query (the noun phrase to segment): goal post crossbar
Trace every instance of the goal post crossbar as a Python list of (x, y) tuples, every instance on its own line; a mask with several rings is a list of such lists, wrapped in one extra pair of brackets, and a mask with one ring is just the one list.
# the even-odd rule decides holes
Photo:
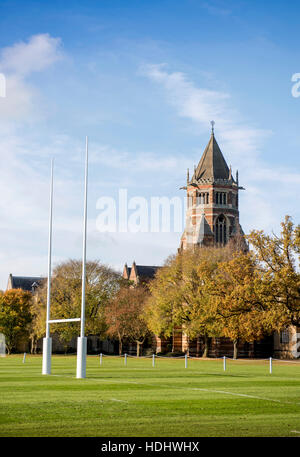
[(56, 323), (73, 322), (80, 322), (81, 320), (81, 318), (71, 318), (69, 319), (61, 319), (47, 320), (48, 324)]

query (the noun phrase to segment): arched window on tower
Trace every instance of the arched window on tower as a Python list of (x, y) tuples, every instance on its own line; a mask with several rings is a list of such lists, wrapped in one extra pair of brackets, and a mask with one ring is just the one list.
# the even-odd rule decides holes
[(215, 225), (215, 239), (216, 243), (225, 244), (227, 241), (226, 220), (223, 214), (222, 214), (217, 217)]

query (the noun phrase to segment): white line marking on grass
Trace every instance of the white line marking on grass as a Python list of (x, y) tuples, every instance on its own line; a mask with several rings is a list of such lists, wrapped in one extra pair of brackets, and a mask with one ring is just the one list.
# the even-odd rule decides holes
[(192, 388), (192, 390), (198, 390), (208, 392), (224, 394), (236, 396), (244, 397), (262, 400), (265, 401), (269, 401), (278, 403), (287, 404), (299, 405), (300, 403), (290, 402), (283, 401), (279, 400), (262, 397), (251, 395), (239, 393), (232, 392), (219, 390), (215, 390), (202, 388)]
[(112, 398), (109, 400), (113, 401), (120, 402), (128, 403), (128, 401), (121, 400), (119, 399)]
[(295, 433), (300, 434), (300, 431), (292, 430), (291, 429), (291, 433)]

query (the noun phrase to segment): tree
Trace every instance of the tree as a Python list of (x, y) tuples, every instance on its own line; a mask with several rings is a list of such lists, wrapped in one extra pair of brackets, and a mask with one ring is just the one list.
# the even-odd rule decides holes
[(237, 359), (238, 351), (238, 344), (239, 340), (249, 342), (260, 339), (270, 331), (263, 316), (263, 307), (259, 306), (262, 271), (258, 267), (255, 255), (250, 252), (235, 251), (231, 259), (219, 263), (218, 270), (213, 282), (211, 293), (215, 300), (217, 308), (217, 313), (222, 319), (222, 334), (232, 340), (234, 347), (234, 353), (233, 357)]
[[(120, 275), (108, 266), (104, 265), (97, 261), (86, 261), (86, 294), (85, 333), (95, 335), (100, 333), (104, 334), (105, 329), (104, 316), (104, 308), (118, 289), (120, 285), (121, 279)], [(81, 312), (81, 296), (82, 284), (81, 280), (82, 272), (82, 262), (78, 260), (70, 260), (60, 264), (54, 269), (52, 277), (51, 294), (51, 319), (59, 319), (79, 317)], [(42, 337), (45, 331), (42, 334), (42, 321), (41, 316), (45, 315), (47, 296), (47, 280), (37, 292), (37, 299), (36, 312), (37, 318), (34, 322), (35, 325), (34, 330)], [(66, 324), (58, 324), (54, 327), (52, 326), (65, 346), (65, 351), (72, 337), (78, 335), (79, 329), (78, 323), (70, 323)]]
[(207, 355), (209, 338), (218, 334), (219, 330), (219, 325), (213, 302), (211, 298), (211, 282), (216, 270), (219, 261), (228, 257), (230, 253), (226, 247), (201, 247), (182, 251), (175, 256), (168, 259), (164, 267), (160, 269), (150, 286), (151, 296), (147, 310), (148, 324), (152, 331), (158, 335), (171, 336), (175, 328), (181, 328), (187, 336), (188, 342), (187, 352), (189, 352), (189, 339), (202, 336), (205, 341), (204, 357)]
[(46, 319), (46, 308), (44, 305), (44, 300), (41, 300), (40, 291), (42, 291), (42, 298), (45, 291), (45, 284), (39, 288), (32, 298), (32, 321), (30, 325), (29, 336), (31, 344), (31, 353), (37, 353), (37, 348), (38, 340), (45, 335)]
[(27, 337), (29, 332), (29, 326), (32, 320), (31, 306), (32, 304), (32, 296), (30, 292), (27, 292), (20, 289), (11, 289), (0, 295), (0, 332), (4, 334), (6, 339), (6, 348), (9, 355), (14, 347), (15, 348), (19, 342)]
[(149, 331), (144, 316), (144, 310), (146, 299), (148, 292), (146, 288), (142, 286), (134, 287), (128, 285), (123, 285), (107, 307), (105, 311), (105, 319), (107, 327), (107, 335), (113, 338), (117, 338), (119, 342), (119, 354), (122, 355), (123, 343), (126, 340), (130, 340), (136, 342), (137, 346), (137, 356), (139, 356), (141, 347), (149, 333)]
[(248, 240), (253, 247), (263, 272), (260, 289), (260, 297), (256, 305), (264, 309), (265, 313), (265, 319), (273, 322), (272, 326), (274, 330), (281, 330), (291, 325), (300, 326), (300, 278), (299, 269), (297, 272), (296, 261), (298, 257), (298, 266), (299, 268), (300, 255), (300, 225), (295, 227), (290, 217), (286, 216), (284, 221), (281, 224), (282, 229), (279, 237), (274, 234), (271, 236), (266, 235), (263, 231), (252, 231), (248, 237)]
[(147, 300), (149, 296), (149, 292), (147, 288), (142, 286), (137, 287), (128, 289), (128, 294), (130, 310), (131, 321), (131, 325), (129, 333), (129, 338), (136, 342), (137, 348), (137, 357), (139, 357), (141, 350), (142, 346), (147, 338), (150, 334), (146, 319), (145, 311)]
[(145, 314), (148, 326), (153, 333), (160, 336), (170, 337), (173, 333), (176, 326), (182, 324), (175, 321), (174, 310), (180, 303), (179, 284), (181, 280), (181, 267), (177, 256), (170, 256), (166, 261), (164, 266), (157, 271), (155, 279), (150, 282), (149, 289), (151, 294), (146, 307)]
[(129, 337), (130, 333), (131, 324), (130, 307), (130, 295), (128, 287), (122, 287), (117, 293), (106, 308), (104, 313), (104, 317), (106, 325), (106, 333), (109, 337), (113, 338), (117, 338), (119, 342), (119, 355), (122, 355), (123, 345), (124, 339)]

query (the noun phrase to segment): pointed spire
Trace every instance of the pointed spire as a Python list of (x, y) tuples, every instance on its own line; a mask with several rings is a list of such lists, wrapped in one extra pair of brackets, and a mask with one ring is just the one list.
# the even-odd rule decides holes
[(214, 135), (214, 129), (215, 121), (213, 120), (210, 122), (212, 127), (211, 132), (212, 135)]
[(187, 168), (187, 185), (189, 182), (189, 168)]
[(194, 172), (193, 178), (197, 179), (221, 179), (228, 180), (229, 174), (229, 169), (217, 142), (214, 135), (214, 128), (212, 123), (212, 134), (199, 163), (198, 166)]
[(229, 173), (229, 178), (227, 179), (231, 180), (232, 178), (232, 168), (230, 164)]
[(239, 180), (238, 169), (236, 172), (236, 184), (238, 185), (239, 184)]

